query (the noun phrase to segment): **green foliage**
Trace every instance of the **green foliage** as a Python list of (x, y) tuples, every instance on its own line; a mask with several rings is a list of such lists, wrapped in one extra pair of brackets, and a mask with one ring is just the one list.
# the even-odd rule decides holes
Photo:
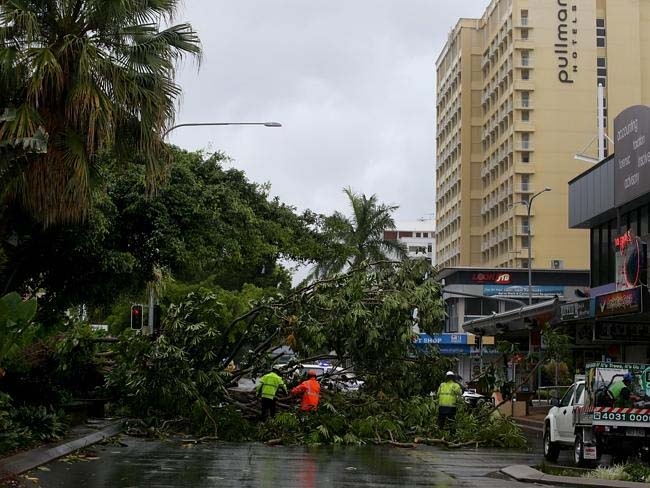
[(384, 231), (395, 228), (395, 224), (391, 214), (399, 207), (385, 205), (378, 202), (376, 195), (368, 197), (354, 193), (348, 186), (344, 191), (350, 203), (352, 214), (349, 218), (338, 212), (324, 219), (322, 224), (324, 240), (329, 244), (323, 248), (324, 254), (320, 256), (310, 278), (319, 279), (330, 277), (350, 268), (357, 267), (368, 261), (372, 262), (396, 259), (403, 259), (407, 256), (405, 246), (397, 240), (384, 238)]
[(13, 407), (11, 397), (7, 394), (0, 391), (0, 453), (8, 452), (22, 446), (29, 437), (29, 430), (24, 426), (19, 425), (15, 423), (12, 417)]
[(137, 158), (148, 169), (150, 189), (163, 172), (165, 160), (161, 135), (173, 121), (175, 101), (181, 93), (174, 81), (176, 61), (186, 56), (200, 57), (200, 42), (189, 24), (167, 25), (179, 6), (177, 0), (150, 3), (83, 0), (73, 3), (63, 0), (51, 0), (44, 9), (40, 3), (4, 1), (0, 3), (0, 95), (0, 107), (15, 108), (15, 117), (0, 121), (0, 140), (16, 141), (32, 138), (40, 128), (48, 135), (48, 150), (42, 154), (34, 154), (7, 178), (3, 179), (12, 197), (46, 226), (80, 220), (86, 216), (97, 177), (94, 156), (104, 148), (112, 146), (123, 162)]
[(61, 415), (43, 406), (25, 406), (14, 408), (12, 397), (0, 391), (0, 455), (17, 449), (29, 447), (37, 443), (58, 440), (65, 433), (67, 426)]
[(519, 427), (515, 424), (513, 420), (500, 414), (491, 404), (483, 404), (472, 410), (465, 408), (460, 408), (455, 420), (456, 430), (456, 440), (459, 442), (470, 442), (475, 441), (486, 445), (490, 445), (495, 447), (520, 448), (524, 448), (527, 442)]
[(631, 463), (625, 465), (623, 469), (626, 475), (626, 480), (634, 482), (648, 482), (650, 479), (650, 468), (646, 465), (638, 463)]
[(42, 405), (37, 406), (25, 406), (18, 408), (12, 416), (12, 420), (18, 424), (26, 427), (29, 431), (29, 436), (31, 440), (40, 441), (50, 441), (60, 439), (67, 429), (67, 425), (62, 419), (60, 415), (48, 409)]
[[(258, 427), (248, 419), (244, 415), (240, 409), (233, 405), (225, 404), (216, 409), (215, 413), (216, 429), (220, 440), (227, 441), (249, 441), (258, 439), (257, 433)], [(205, 416), (202, 411), (198, 414)]]
[(97, 355), (101, 350), (107, 348), (101, 346), (97, 339), (105, 334), (100, 331), (95, 331), (86, 323), (75, 322), (69, 325), (65, 332), (54, 334), (48, 341), (52, 346), (57, 365), (56, 370), (58, 382), (65, 390), (74, 396), (81, 397), (90, 397), (103, 384), (103, 380)]
[(92, 330), (87, 324), (69, 323), (66, 331), (59, 332), (55, 331), (19, 349), (18, 353), (7, 361), (7, 373), (0, 385), (3, 391), (10, 394), (20, 404), (35, 406), (42, 405), (57, 407), (73, 398), (91, 398), (101, 394), (100, 389), (103, 385), (102, 366), (96, 353), (105, 351), (106, 346), (96, 342), (100, 333)]
[[(231, 352), (233, 329), (227, 327), (232, 312), (231, 305), (236, 311), (239, 304), (235, 301), (230, 304), (220, 301), (218, 295), (204, 292), (190, 294), (183, 303), (170, 306), (163, 327), (163, 334), (153, 340), (128, 330), (124, 332), (116, 348), (117, 364), (107, 376), (108, 389), (126, 404), (134, 415), (163, 419), (180, 416), (190, 421), (194, 432), (213, 432), (218, 427), (214, 415), (214, 408), (224, 400), (225, 386), (230, 380), (230, 375), (224, 370), (227, 355)], [(221, 297), (227, 299), (229, 292), (222, 292)]]
[(448, 364), (441, 361), (439, 351), (433, 348), (426, 354), (420, 354), (413, 344), (413, 309), (418, 308), (419, 329), (431, 333), (441, 331), (444, 310), (439, 283), (432, 278), (434, 271), (428, 263), (422, 260), (407, 260), (400, 263), (384, 263), (359, 267), (330, 279), (315, 282), (288, 295), (284, 300), (282, 312), (286, 317), (281, 336), (291, 338), (291, 347), (304, 358), (326, 351), (333, 351), (342, 363), (353, 365), (355, 372), (363, 378), (369, 391), (402, 397), (428, 393), (434, 388), (430, 378), (439, 379), (438, 373)]
[(564, 362), (557, 362), (553, 358), (542, 365), (542, 371), (545, 384), (552, 385), (568, 385), (572, 383), (572, 375), (568, 365)]
[(0, 378), (3, 376), (2, 369), (8, 359), (14, 354), (32, 341), (37, 330), (31, 323), (36, 313), (36, 299), (22, 300), (18, 293), (12, 292), (0, 298)]
[[(81, 303), (85, 304), (94, 323), (106, 323), (105, 317), (112, 315), (109, 321), (119, 331), (124, 325), (123, 309), (135, 301), (145, 301), (147, 283), (162, 279), (166, 292), (173, 280), (181, 286), (238, 290), (248, 283), (263, 288), (290, 289), (290, 276), (278, 263), (284, 258), (304, 260), (316, 257), (320, 243), (311, 227), (316, 217), (309, 212), (299, 215), (291, 208), (269, 197), (267, 188), (248, 181), (242, 171), (222, 169), (223, 155), (215, 154), (206, 159), (202, 153), (191, 153), (174, 149), (168, 178), (160, 183), (155, 195), (147, 196), (145, 169), (134, 164), (122, 172), (112, 156), (104, 154), (96, 158), (105, 184), (93, 193), (93, 204), (84, 223), (42, 229), (39, 224), (13, 206), (7, 213), (6, 232), (16, 237), (0, 241), (8, 262), (0, 270), (0, 281), (16, 290), (55, 290), (57, 293), (45, 293), (39, 302), (39, 320), (47, 325), (60, 322), (62, 312)], [(166, 302), (178, 302), (189, 290)]]
[[(615, 464), (608, 467), (604, 467), (600, 466), (593, 470), (583, 475), (584, 478), (596, 479), (611, 480), (628, 480), (628, 475), (626, 471), (626, 465), (622, 464)], [(633, 472), (637, 471), (635, 469)]]
[[(317, 412), (305, 413), (283, 412), (259, 425), (258, 440), (266, 441), (279, 439), (283, 444), (335, 444), (358, 445), (370, 443), (399, 442), (413, 442), (415, 438), (441, 438), (442, 434), (437, 427), (437, 401), (430, 397), (414, 397), (407, 400), (386, 399), (379, 400), (364, 396), (354, 398), (344, 395), (328, 393)], [(516, 448), (525, 448), (526, 440), (518, 426), (509, 418), (503, 417), (490, 406), (470, 411), (461, 406), (457, 416), (455, 434), (445, 433), (446, 438), (454, 443), (474, 442), (486, 446)]]
[(572, 381), (572, 373), (566, 363), (571, 357), (571, 347), (572, 341), (571, 337), (557, 328), (553, 328), (550, 324), (546, 324), (542, 329), (542, 337), (546, 347), (544, 353), (546, 363), (543, 367), (543, 372), (548, 384), (556, 385), (563, 384), (570, 384)]

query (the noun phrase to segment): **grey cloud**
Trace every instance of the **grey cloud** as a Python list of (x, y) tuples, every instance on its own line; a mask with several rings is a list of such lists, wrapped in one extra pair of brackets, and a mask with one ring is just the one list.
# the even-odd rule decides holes
[(348, 185), (358, 192), (377, 195), (381, 202), (399, 205), (398, 219), (412, 220), (433, 212), (435, 195), (434, 178), (435, 152), (435, 61), (451, 29), (460, 16), (480, 16), (487, 2), (472, 0), (329, 0), (325, 2), (301, 0), (188, 0), (177, 21), (191, 21), (203, 41), (205, 56), (201, 70), (186, 64), (178, 77), (184, 93), (177, 122), (278, 120), (284, 128), (216, 127), (178, 129), (170, 135), (171, 142), (188, 149), (212, 148), (225, 150), (253, 181), (272, 183), (271, 193), (289, 204), (319, 212), (349, 211), (341, 189)]

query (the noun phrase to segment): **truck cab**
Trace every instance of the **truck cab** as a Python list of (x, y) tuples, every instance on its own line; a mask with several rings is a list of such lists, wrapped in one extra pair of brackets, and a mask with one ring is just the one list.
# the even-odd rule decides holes
[(585, 380), (579, 380), (571, 385), (559, 401), (552, 406), (544, 420), (543, 439), (543, 443), (544, 455), (546, 459), (553, 462), (557, 461), (561, 449), (573, 449), (575, 440), (574, 425), (575, 409), (584, 405), (585, 397)]

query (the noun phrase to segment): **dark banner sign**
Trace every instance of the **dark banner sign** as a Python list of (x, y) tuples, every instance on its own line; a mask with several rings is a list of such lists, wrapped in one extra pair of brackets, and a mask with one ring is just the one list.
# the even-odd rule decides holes
[(588, 298), (588, 299), (567, 303), (560, 304), (560, 318), (562, 321), (577, 320), (593, 317), (595, 310), (591, 307), (592, 300)]
[(615, 205), (618, 207), (640, 196), (650, 192), (650, 107), (643, 105), (635, 105), (624, 110), (614, 120), (615, 158), (614, 178), (615, 182)]
[(650, 340), (650, 324), (638, 324), (618, 323), (596, 322), (594, 326), (594, 340), (622, 342), (646, 342)]
[(625, 290), (622, 290), (595, 297), (596, 302), (595, 317), (601, 317), (634, 313), (638, 313), (642, 311), (642, 286)]

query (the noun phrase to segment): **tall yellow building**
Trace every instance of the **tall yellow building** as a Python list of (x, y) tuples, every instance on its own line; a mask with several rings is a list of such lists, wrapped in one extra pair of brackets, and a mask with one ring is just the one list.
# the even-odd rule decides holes
[[(597, 110), (597, 85), (602, 83), (606, 132), (612, 140), (613, 117), (629, 105), (650, 103), (650, 0), (492, 0), (480, 19), (460, 19), (449, 35), (448, 40), (437, 61), (436, 259), (439, 266), (526, 267), (530, 249), (533, 268), (588, 269), (589, 265), (588, 231), (568, 229), (568, 181), (586, 169), (590, 164), (576, 159), (573, 155), (586, 151), (596, 158)], [(529, 199), (547, 187), (552, 190)], [(605, 151), (614, 150), (611, 142)]]

